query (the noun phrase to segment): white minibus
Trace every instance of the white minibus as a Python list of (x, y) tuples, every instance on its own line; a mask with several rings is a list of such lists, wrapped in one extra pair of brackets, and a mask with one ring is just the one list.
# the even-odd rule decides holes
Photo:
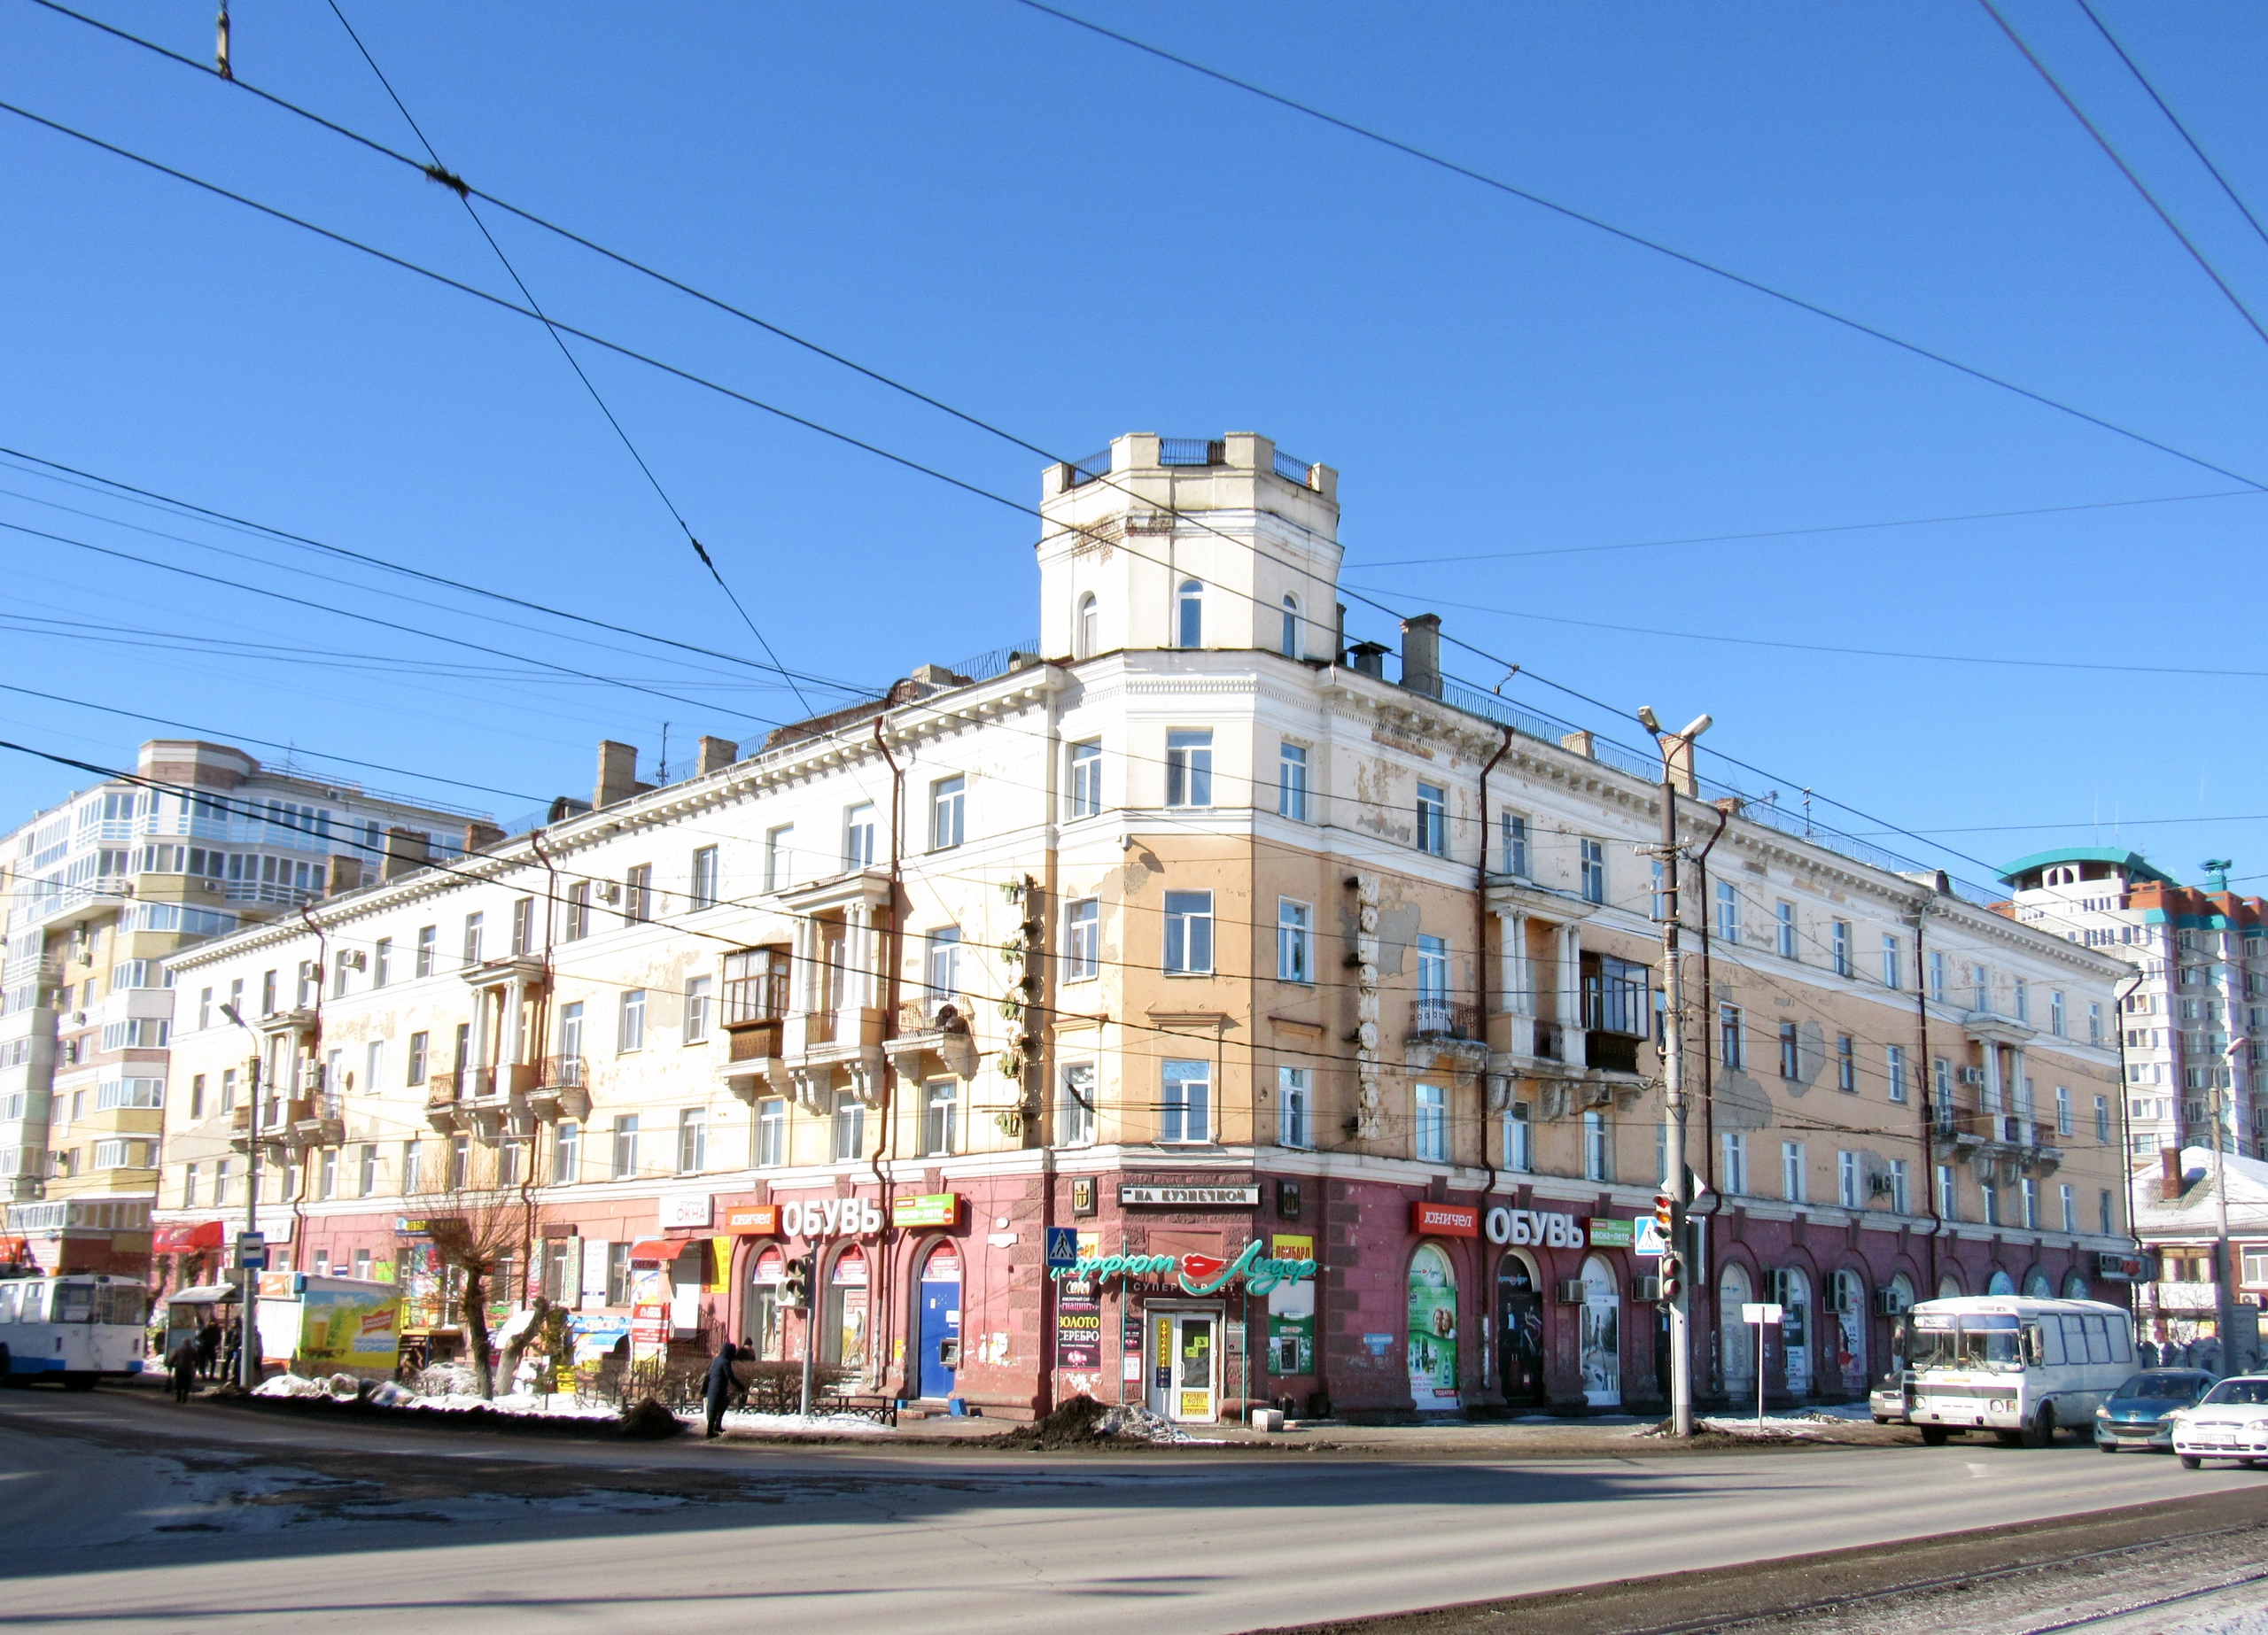
[(2005, 1444), (2045, 1446), (2059, 1427), (2084, 1436), (2091, 1431), (2094, 1410), (2133, 1372), (2135, 1359), (2132, 1318), (2117, 1306), (2093, 1301), (1990, 1296), (1953, 1298), (1918, 1303), (1909, 1315), (1907, 1367), (1912, 1420), (1928, 1445), (1940, 1445), (1953, 1433), (1990, 1430)]

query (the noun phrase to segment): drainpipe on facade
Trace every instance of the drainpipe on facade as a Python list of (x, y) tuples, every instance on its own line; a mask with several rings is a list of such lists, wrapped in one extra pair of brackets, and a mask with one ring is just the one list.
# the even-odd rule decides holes
[[(322, 1099), (334, 1089), (327, 1082), (322, 1051), (322, 1010), (326, 989), (331, 979), (326, 933), (306, 903), (296, 905), (304, 924), (316, 939), (315, 1000), (315, 1025), (309, 1051), (317, 1091), (311, 1110), (319, 1120), (322, 1112)], [(307, 1166), (302, 1163), (296, 1195), (289, 1200), (291, 1207), (295, 1262), (305, 1249), (303, 1203), (308, 1180)], [(287, 1163), (284, 1174), (288, 1177), (291, 1170)]]
[[(1718, 826), (1694, 857), (1697, 897), (1702, 906), (1697, 920), (1701, 969), (1699, 1017), (1701, 1022), (1699, 1058), (1702, 1068), (1702, 1096), (1705, 1144), (1705, 1172), (1712, 1202), (1703, 1217), (1704, 1253), (1701, 1258), (1709, 1282), (1706, 1305), (1711, 1318), (1713, 1389), (1722, 1389), (1720, 1283), (1718, 1280), (1719, 1255), (1715, 1222), (1723, 1209), (1723, 1195), (1717, 1183), (1718, 1147), (1714, 1121), (1713, 1094), (1714, 1050), (1710, 1048), (1709, 1020), (1714, 1001), (1712, 961), (1713, 938), (1710, 927), (1707, 857), (1728, 825), (1729, 812), (1720, 807)], [(1698, 1282), (1688, 1275), (1695, 1293), (1700, 1292)]]
[[(1485, 1048), (1478, 1085), (1480, 1104), (1479, 1136), (1482, 1163), (1487, 1173), (1482, 1200), (1483, 1210), (1497, 1190), (1500, 1179), (1497, 1167), (1489, 1155), (1489, 1105), (1491, 1081), (1487, 1060), (1491, 1053), (1487, 941), (1488, 910), (1487, 899), (1489, 834), (1487, 779), (1511, 748), (1514, 733), (1510, 726), (1501, 726), (1502, 743), (1480, 771), (1479, 781), (1479, 854), (1476, 864), (1476, 916), (1475, 970), (1477, 1019)], [(1497, 1321), (1482, 1324), (1480, 1395), (1489, 1394), (1492, 1352), (1500, 1342), (1501, 1314), (1495, 1312), (1488, 1269), (1484, 1263), (1480, 1269), (1477, 1305)]]
[[(1029, 939), (1024, 976), (1033, 982), (1026, 1011), (1027, 1032), (1036, 1046), (1027, 1058), (1035, 1081), (1031, 1103), (1041, 1149), (1041, 1252), (1035, 1270), (1042, 1297), (1038, 1414), (1043, 1418), (1053, 1409), (1057, 1360), (1054, 1306), (1060, 1290), (1046, 1263), (1046, 1244), (1055, 1222), (1055, 1150), (1048, 1123), (1050, 1093), (1056, 1073), (1052, 1021), (1055, 974), (1053, 959), (1047, 956), (1059, 885), (1057, 834), (1060, 767), (1060, 674), (1052, 674), (1046, 689), (1045, 771), (1042, 788), (1046, 840), (1037, 912), (1028, 893), (1024, 906), (1027, 923), (1037, 918), (1044, 927), (1039, 937)], [(1246, 1342), (1248, 1358), (1251, 1337), (1248, 1321)]]
[(1915, 1065), (1923, 1085), (1919, 1097), (1920, 1145), (1922, 1172), (1917, 1178), (1924, 1187), (1930, 1221), (1929, 1242), (1929, 1288), (1920, 1295), (1922, 1299), (1935, 1299), (1939, 1272), (1939, 1237), (1945, 1226), (1938, 1211), (1932, 1141), (1934, 1084), (1929, 1034), (1929, 988), (1924, 946), (1926, 922), (1935, 899), (1924, 898), (1915, 908), (1916, 999), (1919, 1056)]
[[(548, 872), (543, 913), (543, 972), (532, 1009), (528, 1034), (533, 1043), (533, 1060), (540, 1067), (549, 1042), (548, 1003), (554, 978), (555, 909), (559, 898), (556, 864), (543, 846), (540, 828), (529, 833), (530, 847)], [(523, 1275), (524, 1301), (531, 1306), (540, 1297), (542, 1272), (537, 1262), (539, 1249), (537, 1207), (532, 1195), (542, 1156), (532, 1121), (532, 1149), (522, 1185), (527, 1260)], [(730, 1251), (721, 1271), (725, 1291), (725, 1311), (718, 1313), (718, 1327), (728, 1340), (734, 1283)]]
[[(889, 1043), (896, 1036), (902, 991), (901, 977), (903, 948), (902, 819), (905, 785), (904, 771), (890, 751), (884, 731), (887, 708), (874, 717), (874, 745), (890, 770), (891, 786), (889, 820), (889, 903), (884, 977), (882, 1130), (870, 1166), (882, 1201), (883, 1224), (877, 1244), (874, 1286), (887, 1296), (897, 1244), (894, 1222), (894, 1179), (882, 1167), (885, 1151), (894, 1159), (897, 1137), (894, 1112), (897, 1068)], [(877, 1358), (887, 1358), (899, 1312), (898, 1304), (885, 1298), (881, 1303), (885, 1321), (875, 1338)], [(912, 1396), (902, 1363), (898, 1395)], [(918, 1298), (917, 1290), (910, 1291), (908, 1298)]]

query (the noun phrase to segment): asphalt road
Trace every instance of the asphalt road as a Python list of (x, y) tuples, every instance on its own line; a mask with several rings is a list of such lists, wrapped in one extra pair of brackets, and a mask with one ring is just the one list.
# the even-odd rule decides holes
[(1116, 1455), (865, 1452), (725, 1445), (593, 1445), (308, 1423), (214, 1406), (174, 1407), (143, 1392), (0, 1392), (0, 1629), (136, 1631), (478, 1628), (485, 1635), (605, 1628), (610, 1635), (725, 1627), (796, 1631), (910, 1626), (930, 1635), (1022, 1629), (1197, 1635), (1386, 1613), (1929, 1535), (2267, 1484), (2268, 1474), (2219, 1468), (2185, 1473), (2171, 1459), (1982, 1445), (1474, 1463), (1196, 1452)]

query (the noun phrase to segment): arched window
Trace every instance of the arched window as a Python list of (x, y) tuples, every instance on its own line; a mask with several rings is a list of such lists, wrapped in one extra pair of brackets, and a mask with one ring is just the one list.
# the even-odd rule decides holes
[(1099, 649), (1099, 610), (1097, 597), (1090, 592), (1080, 598), (1077, 607), (1075, 632), (1075, 657), (1081, 659), (1092, 657)]
[(1177, 599), (1177, 646), (1185, 649), (1194, 649), (1203, 647), (1203, 591), (1200, 582), (1192, 578), (1181, 584)]
[(2023, 1292), (2026, 1297), (2044, 1299), (2054, 1298), (2053, 1283), (2044, 1269), (2035, 1268), (2027, 1274), (2023, 1281)]
[(1299, 604), (1296, 596), (1287, 595), (1283, 600), (1281, 650), (1285, 656), (1297, 659), (1302, 655)]
[(1942, 1273), (1938, 1280), (1936, 1297), (1940, 1299), (1960, 1298), (1964, 1292), (1960, 1276), (1951, 1271)]
[(1720, 1274), (1719, 1299), (1720, 1365), (1727, 1395), (1744, 1402), (1754, 1388), (1756, 1378), (1756, 1328), (1743, 1321), (1742, 1306), (1752, 1302), (1752, 1288), (1745, 1268), (1736, 1264), (1728, 1264)]
[(1995, 1269), (1989, 1278), (1986, 1293), (1991, 1296), (2009, 1296), (2016, 1293), (2016, 1285), (2010, 1275), (2004, 1270)]
[(1408, 1371), (1413, 1406), (1420, 1412), (1456, 1412), (1461, 1406), (1457, 1356), (1458, 1301), (1455, 1271), (1448, 1257), (1437, 1244), (1421, 1244), (1413, 1256), (1408, 1273)]
[(2063, 1298), (2069, 1299), (2087, 1299), (2093, 1298), (2085, 1275), (2076, 1267), (2066, 1273), (2063, 1287)]

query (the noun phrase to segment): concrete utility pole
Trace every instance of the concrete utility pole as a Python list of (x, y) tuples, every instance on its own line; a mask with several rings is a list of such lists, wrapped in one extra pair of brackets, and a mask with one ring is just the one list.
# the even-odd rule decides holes
[[(260, 1182), (260, 1114), (262, 1048), (257, 1033), (245, 1023), (236, 1006), (224, 1004), (221, 1008), (225, 1018), (245, 1031), (254, 1045), (248, 1065), (248, 1093), (247, 1188), (245, 1237), (258, 1233), (257, 1216)], [(259, 1385), (261, 1375), (257, 1328), (258, 1275), (255, 1270), (237, 1266), (242, 1280), (239, 1322), (238, 1383), (248, 1393)], [(228, 1245), (230, 1260), (241, 1261), (237, 1241)]]
[(1666, 1011), (1663, 1047), (1666, 1105), (1669, 1120), (1668, 1173), (1662, 1182), (1672, 1201), (1672, 1219), (1667, 1251), (1675, 1291), (1669, 1303), (1673, 1434), (1684, 1438), (1693, 1432), (1692, 1376), (1689, 1330), (1691, 1296), (1687, 1267), (1688, 1206), (1690, 1201), (1687, 1158), (1687, 1111), (1683, 1091), (1684, 1003), (1680, 965), (1677, 819), (1678, 771), (1691, 778), (1694, 741), (1713, 722), (1705, 713), (1677, 735), (1664, 732), (1651, 707), (1640, 707), (1638, 719), (1654, 737), (1662, 755), (1660, 856), (1663, 872), (1660, 897)]
[[(2237, 1357), (2232, 1334), (2233, 1320), (2233, 1270), (2225, 1186), (2225, 1143), (2234, 1137), (2223, 1132), (2228, 1111), (2224, 1091), (2217, 1085), (2212, 1095), (2214, 1184), (2217, 1209), (2217, 1234), (2214, 1265), (2217, 1346), (2221, 1375), (2248, 1370), (2251, 1363)], [(2242, 1045), (2233, 1041), (2228, 1057), (2233, 1071), (2241, 1057)], [(2234, 1070), (2228, 1076), (2234, 1082)]]

